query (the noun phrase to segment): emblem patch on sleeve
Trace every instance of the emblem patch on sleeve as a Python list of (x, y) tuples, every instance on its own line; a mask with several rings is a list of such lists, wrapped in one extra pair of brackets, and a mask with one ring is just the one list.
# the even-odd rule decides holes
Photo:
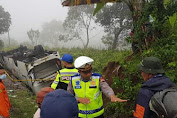
[(102, 76), (100, 79), (100, 82), (105, 82), (104, 78)]

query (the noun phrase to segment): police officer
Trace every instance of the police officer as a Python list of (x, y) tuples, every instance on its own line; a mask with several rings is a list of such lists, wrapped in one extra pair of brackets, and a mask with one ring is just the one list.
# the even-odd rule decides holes
[(128, 100), (123, 100), (119, 98), (116, 97), (113, 91), (105, 81), (101, 75), (97, 73), (92, 73), (92, 65), (91, 65), (94, 60), (88, 57), (84, 56), (80, 56), (75, 60), (74, 65), (78, 70), (79, 74), (72, 76), (71, 81), (68, 86), (68, 92), (72, 93), (76, 98), (78, 102), (79, 112), (79, 117), (88, 118), (104, 118), (104, 112), (102, 96), (102, 92), (108, 97), (111, 99), (111, 102), (125, 102)]
[(136, 101), (136, 108), (134, 114), (134, 118), (154, 118), (155, 114), (151, 111), (149, 106), (149, 102), (151, 98), (156, 92), (161, 91), (167, 88), (174, 86), (174, 85), (169, 78), (164, 75), (165, 71), (164, 71), (162, 66), (161, 61), (159, 58), (155, 57), (147, 57), (143, 59), (141, 64), (138, 67), (141, 72), (141, 75), (144, 80), (144, 82), (142, 85), (140, 90), (139, 91)]
[(67, 88), (68, 84), (71, 79), (71, 76), (76, 74), (77, 72), (78, 74), (78, 70), (77, 69), (73, 67), (72, 62), (73, 64), (73, 59), (72, 55), (68, 54), (64, 54), (62, 58), (61, 57), (62, 64), (64, 68), (58, 71), (57, 70), (57, 75), (55, 80), (54, 81), (51, 86), (51, 88), (55, 89), (53, 90), (60, 88), (66, 90), (67, 90)]

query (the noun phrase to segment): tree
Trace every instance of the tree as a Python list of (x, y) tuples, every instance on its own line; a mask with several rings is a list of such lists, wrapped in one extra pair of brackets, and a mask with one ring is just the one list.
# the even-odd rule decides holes
[(4, 43), (1, 39), (0, 42), (0, 50), (4, 47)]
[(50, 43), (51, 45), (56, 47), (57, 45), (58, 47), (58, 43), (60, 35), (66, 34), (64, 33), (66, 32), (63, 27), (63, 23), (61, 21), (53, 20), (49, 22), (43, 24), (41, 33), (40, 38), (41, 41), (43, 42), (47, 42), (48, 47)]
[[(138, 44), (140, 48), (145, 50), (151, 48), (151, 45), (157, 40), (164, 38), (164, 37), (173, 36), (171, 33), (175, 31), (174, 29), (170, 32), (170, 28), (171, 29), (169, 24), (171, 24), (171, 26), (174, 26), (176, 20), (177, 6), (177, 2), (174, 1), (176, 0), (152, 0), (146, 3), (145, 3), (144, 7), (141, 12), (141, 15), (134, 25), (135, 29), (135, 32), (134, 37), (138, 43)], [(148, 18), (154, 19), (153, 22), (150, 22), (152, 21)]]
[(133, 23), (134, 23), (138, 20), (141, 15), (142, 10), (145, 4), (146, 3), (150, 0), (122, 0), (125, 4), (126, 2), (126, 4), (129, 8), (132, 13)]
[(101, 24), (104, 28), (104, 31), (107, 33), (106, 36), (102, 37), (102, 39), (103, 43), (108, 44), (112, 49), (116, 49), (117, 46), (120, 42), (121, 41), (119, 37), (129, 30), (131, 28), (132, 24), (132, 19), (129, 8), (127, 6), (125, 3), (116, 3), (112, 5), (106, 5), (98, 14), (97, 12), (96, 19), (97, 17), (96, 22)]
[(40, 33), (39, 30), (35, 30), (31, 29), (31, 30), (27, 32), (27, 34), (32, 43), (32, 45), (37, 45), (38, 44), (39, 36)]
[(4, 9), (1, 5), (0, 7), (0, 34), (2, 34), (6, 32), (8, 32), (9, 28), (11, 24), (11, 20), (9, 12), (4, 11)]
[[(67, 39), (74, 40), (72, 39), (80, 40), (82, 43), (85, 49), (86, 47), (87, 49), (90, 39), (90, 34), (93, 29), (95, 29), (95, 27), (91, 25), (93, 25), (94, 24), (95, 26), (94, 21), (95, 17), (93, 16), (94, 6), (92, 5), (85, 5), (87, 6), (82, 6), (76, 7), (74, 6), (70, 8), (69, 9), (67, 18), (65, 19), (64, 26), (70, 33), (71, 34), (69, 34)], [(84, 36), (83, 38), (84, 34), (86, 37), (86, 43), (85, 43), (83, 39), (85, 38)]]

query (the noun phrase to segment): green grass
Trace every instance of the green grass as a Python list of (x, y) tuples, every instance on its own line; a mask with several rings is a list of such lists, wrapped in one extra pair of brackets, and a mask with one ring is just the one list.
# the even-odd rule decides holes
[[(29, 91), (25, 90), (17, 90), (14, 92), (9, 94), (9, 98), (12, 106), (11, 111), (10, 109), (11, 118), (33, 118), (33, 115), (37, 109), (37, 104), (35, 100), (36, 100), (35, 95)], [(15, 96), (17, 97), (12, 97)]]
[[(51, 49), (59, 52), (61, 56), (66, 53), (72, 54), (74, 58), (75, 59), (80, 56), (88, 56), (94, 59), (93, 67), (93, 71), (102, 74), (102, 73), (103, 68), (109, 63), (107, 62), (114, 61), (124, 63), (124, 61), (127, 55), (128, 55), (132, 52), (130, 51), (126, 51), (108, 50), (98, 50), (90, 48), (91, 49), (86, 49), (74, 48), (70, 49), (62, 48)], [(34, 114), (37, 109), (37, 107), (35, 95), (28, 91), (24, 90), (18, 90), (13, 93), (9, 93), (12, 94), (9, 96), (18, 95), (15, 97), (10, 97), (10, 100), (13, 107), (11, 111), (11, 118), (32, 118)]]
[(109, 50), (99, 50), (91, 48), (87, 49), (75, 48), (69, 49), (64, 48), (60, 49), (54, 49), (60, 53), (60, 57), (61, 56), (66, 53), (72, 54), (74, 58), (75, 59), (80, 56), (87, 56), (94, 59), (93, 67), (93, 71), (96, 72), (101, 73), (103, 68), (107, 65), (108, 62), (113, 61), (121, 61), (125, 59), (127, 55), (128, 55), (132, 52), (130, 51), (125, 51)]

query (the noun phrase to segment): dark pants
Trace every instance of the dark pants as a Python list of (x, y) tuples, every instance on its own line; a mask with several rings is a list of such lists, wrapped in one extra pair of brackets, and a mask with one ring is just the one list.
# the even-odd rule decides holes
[[(101, 115), (97, 117), (93, 117), (96, 118), (104, 118), (104, 114)], [(80, 116), (79, 118), (81, 118)]]

